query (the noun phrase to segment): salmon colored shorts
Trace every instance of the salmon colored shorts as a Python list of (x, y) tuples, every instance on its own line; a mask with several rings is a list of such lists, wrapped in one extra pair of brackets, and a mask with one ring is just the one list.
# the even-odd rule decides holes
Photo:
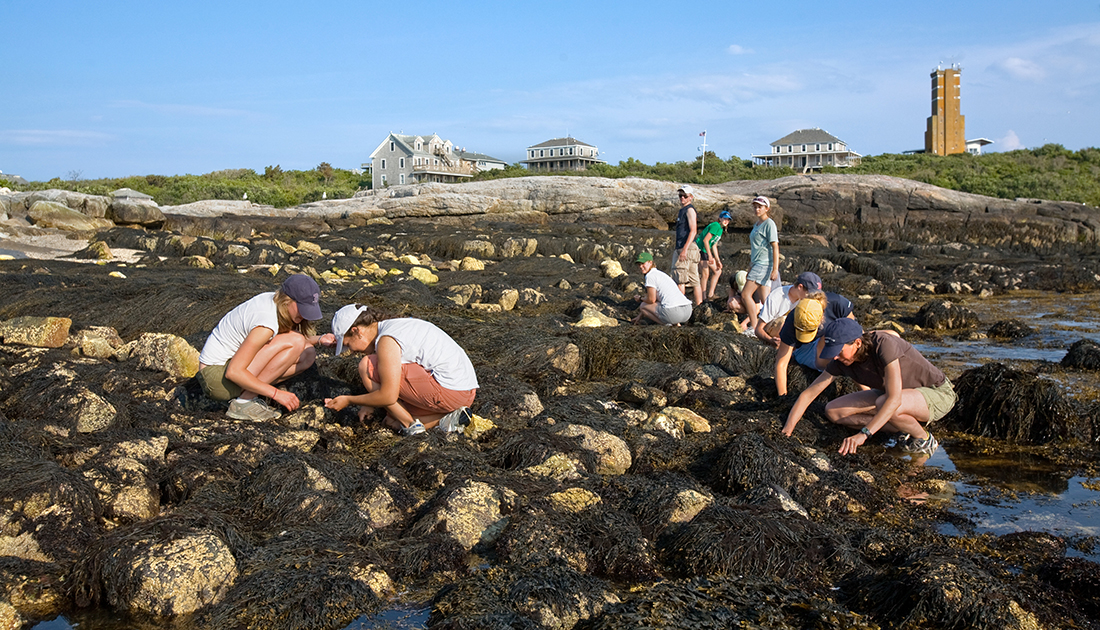
[[(458, 391), (447, 389), (441, 386), (431, 374), (418, 364), (412, 363), (402, 363), (401, 368), (402, 375), (398, 398), (409, 413), (415, 418), (425, 415), (438, 414), (445, 414), (460, 408), (470, 406), (475, 398), (477, 389)], [(365, 358), (368, 363), (368, 377), (376, 383), (381, 383), (377, 374), (377, 354), (372, 354)]]

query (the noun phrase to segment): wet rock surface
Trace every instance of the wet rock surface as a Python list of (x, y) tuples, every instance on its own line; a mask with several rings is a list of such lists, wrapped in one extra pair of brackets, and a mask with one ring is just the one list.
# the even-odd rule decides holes
[[(72, 320), (58, 344), (0, 343), (0, 514), (0, 613), (29, 622), (88, 607), (153, 616), (153, 626), (334, 628), (403, 604), (429, 608), (428, 627), (618, 628), (635, 627), (1094, 627), (1096, 563), (1068, 557), (1066, 540), (1037, 537), (996, 538), (968, 533), (967, 517), (898, 496), (903, 485), (941, 486), (950, 475), (873, 448), (845, 458), (835, 452), (846, 432), (823, 419), (823, 402), (852, 385), (840, 382), (813, 405), (792, 439), (779, 433), (794, 396), (776, 397), (772, 371), (774, 350), (736, 332), (721, 300), (684, 327), (631, 326), (639, 278), (631, 261), (643, 249), (667, 258), (671, 245), (664, 198), (655, 194), (645, 207), (654, 227), (584, 222), (576, 204), (536, 205), (499, 197), (509, 216), (449, 214), (424, 221), (405, 197), (389, 197), (398, 209), (385, 223), (332, 214), (315, 223), (276, 217), (167, 217), (162, 229), (115, 228), (97, 234), (108, 246), (145, 251), (139, 264), (83, 265), (66, 261), (0, 260), (5, 292), (0, 319), (49, 316)], [(360, 391), (355, 357), (320, 354), (316, 367), (286, 384), (304, 403), (274, 422), (236, 422), (196, 387), (189, 357), (225, 312), (297, 271), (319, 279), (325, 315), (349, 302), (368, 302), (394, 314), (428, 318), (467, 349), (482, 385), (466, 432), (400, 437), (378, 424), (323, 408), (324, 397)], [(948, 235), (900, 209), (942, 203), (916, 189), (902, 199), (867, 189), (866, 200), (843, 205), (840, 193), (818, 189), (835, 207), (834, 218), (863, 217), (849, 230), (809, 221), (810, 192), (790, 187), (777, 197), (790, 230), (780, 234), (785, 279), (810, 269), (851, 300), (864, 327), (897, 327), (911, 340), (984, 337), (993, 322), (954, 302), (990, 291), (1096, 290), (1097, 252), (1075, 235), (1073, 257), (1037, 232), (1015, 233), (1007, 220)], [(1099, 363), (1085, 343), (1068, 363), (948, 369), (961, 403), (936, 433), (942, 442), (984, 440), (987, 448), (1039, 449), (1085, 475), (1095, 464), (1092, 406), (1047, 386), (1064, 371), (1083, 379)], [(705, 212), (741, 205), (733, 185), (703, 192)], [(746, 262), (744, 221), (729, 234), (731, 269)], [(1066, 208), (1060, 231), (1092, 220)], [(810, 381), (792, 370), (789, 387), (796, 394)], [(940, 532), (947, 523), (964, 532), (952, 538)]]

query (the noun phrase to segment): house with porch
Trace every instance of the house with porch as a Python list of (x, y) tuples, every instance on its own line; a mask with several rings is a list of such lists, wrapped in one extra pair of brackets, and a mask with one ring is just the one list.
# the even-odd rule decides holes
[(526, 159), (522, 161), (530, 171), (541, 172), (566, 171), (584, 171), (590, 165), (604, 162), (598, 158), (599, 152), (597, 147), (568, 136), (566, 137), (553, 139), (528, 147), (526, 151)]
[(361, 166), (372, 175), (372, 188), (428, 182), (451, 183), (467, 180), (482, 170), (493, 169), (504, 169), (506, 162), (487, 155), (457, 149), (450, 140), (445, 140), (436, 134), (426, 135), (410, 135), (390, 133), (371, 154), (371, 161)]
[(858, 165), (863, 156), (848, 149), (846, 143), (824, 130), (816, 128), (796, 130), (771, 144), (771, 153), (751, 156), (755, 165), (766, 166), (784, 166), (804, 171), (819, 170), (826, 165), (841, 168)]

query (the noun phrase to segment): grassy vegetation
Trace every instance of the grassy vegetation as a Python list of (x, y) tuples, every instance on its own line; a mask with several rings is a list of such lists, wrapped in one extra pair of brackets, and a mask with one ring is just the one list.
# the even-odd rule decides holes
[[(973, 156), (965, 153), (951, 156), (885, 154), (865, 157), (860, 166), (847, 169), (824, 168), (825, 172), (857, 174), (883, 174), (914, 180), (950, 189), (1008, 199), (1021, 197), (1073, 201), (1100, 207), (1100, 149), (1090, 147), (1073, 152), (1055, 143), (1038, 148)], [(309, 171), (284, 171), (278, 166), (267, 166), (263, 175), (249, 169), (224, 170), (201, 175), (164, 176), (152, 175), (112, 179), (84, 180), (74, 177), (11, 187), (17, 190), (41, 190), (54, 188), (101, 195), (126, 186), (150, 195), (161, 205), (175, 205), (210, 199), (241, 199), (246, 192), (251, 202), (283, 207), (319, 200), (325, 192), (328, 198), (348, 198), (358, 190), (370, 188), (370, 177), (323, 164)], [(703, 175), (701, 161), (647, 164), (631, 158), (616, 165), (600, 164), (581, 172), (553, 173), (557, 175), (613, 177), (635, 177), (695, 184), (715, 184), (733, 180), (768, 180), (795, 174), (791, 168), (753, 167), (752, 162), (734, 156), (724, 161), (708, 151)], [(503, 170), (485, 171), (472, 178), (476, 181), (535, 175), (516, 163)]]
[(262, 175), (250, 169), (229, 169), (201, 175), (187, 175), (173, 176), (153, 175), (87, 180), (74, 178), (66, 180), (55, 178), (45, 182), (35, 182), (11, 188), (23, 191), (61, 189), (96, 195), (105, 195), (120, 188), (129, 188), (151, 195), (159, 205), (178, 205), (204, 200), (241, 200), (246, 193), (250, 202), (281, 207), (288, 207), (319, 200), (324, 196), (331, 199), (351, 197), (358, 190), (370, 187), (370, 175), (356, 175), (352, 171), (334, 168), (326, 162), (309, 171), (282, 170), (278, 165), (266, 167)]

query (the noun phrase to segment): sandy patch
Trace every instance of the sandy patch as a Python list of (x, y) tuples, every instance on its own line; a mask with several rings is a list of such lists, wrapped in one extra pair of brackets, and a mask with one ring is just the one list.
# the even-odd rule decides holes
[[(46, 260), (65, 258), (74, 262), (91, 263), (103, 262), (97, 259), (88, 259), (66, 258), (72, 254), (87, 247), (90, 241), (88, 239), (70, 238), (69, 234), (56, 230), (37, 230), (32, 234), (24, 228), (17, 233), (0, 226), (0, 255), (6, 255), (18, 259), (35, 259)], [(145, 251), (120, 248), (111, 248), (114, 257), (110, 261), (131, 263), (138, 261)]]

